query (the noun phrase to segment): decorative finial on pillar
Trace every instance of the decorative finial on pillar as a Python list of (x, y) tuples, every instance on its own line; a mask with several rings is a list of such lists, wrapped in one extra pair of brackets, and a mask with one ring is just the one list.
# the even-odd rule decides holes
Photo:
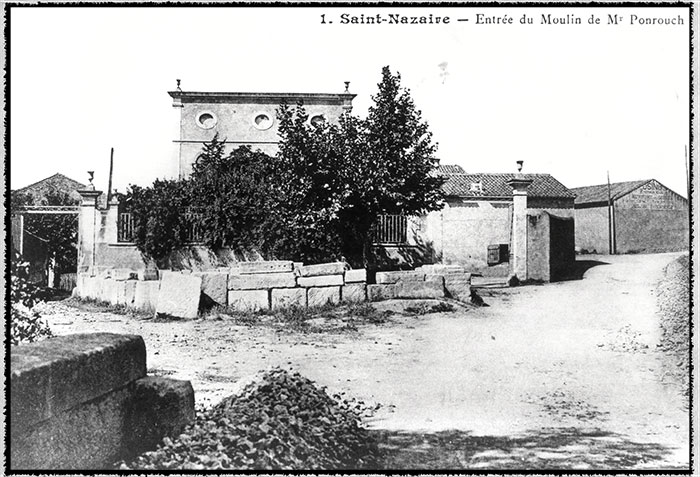
[(344, 93), (349, 93), (349, 89), (350, 81), (346, 81), (344, 82), (345, 86), (345, 90)]
[(520, 173), (522, 170), (524, 161), (523, 160), (520, 160), (516, 161), (518, 169), (518, 173)]
[(87, 171), (89, 176), (89, 185), (92, 186), (93, 186), (94, 172), (95, 171)]
[(182, 91), (180, 87), (181, 80), (180, 79), (176, 79), (177, 86), (176, 90), (180, 92)]

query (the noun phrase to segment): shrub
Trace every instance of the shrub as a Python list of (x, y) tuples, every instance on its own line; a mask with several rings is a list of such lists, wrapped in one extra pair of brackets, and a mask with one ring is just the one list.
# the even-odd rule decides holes
[(11, 264), (10, 300), (11, 304), (10, 327), (10, 342), (13, 346), (24, 342), (32, 342), (52, 335), (48, 326), (37, 312), (31, 309), (42, 300), (45, 294), (44, 290), (29, 281), (29, 263), (22, 261), (20, 254), (13, 250)]

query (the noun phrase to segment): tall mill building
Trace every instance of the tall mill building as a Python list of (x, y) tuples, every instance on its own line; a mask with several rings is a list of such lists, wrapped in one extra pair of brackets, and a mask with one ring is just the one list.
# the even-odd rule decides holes
[(201, 153), (203, 144), (210, 141), (218, 132), (219, 139), (226, 139), (229, 149), (243, 145), (247, 145), (271, 155), (277, 152), (279, 139), (276, 112), (280, 104), (285, 103), (292, 106), (302, 102), (309, 116), (309, 122), (314, 124), (322, 121), (337, 122), (343, 114), (352, 110), (352, 102), (356, 95), (349, 93), (349, 82), (345, 82), (345, 91), (339, 94), (309, 93), (254, 93), (232, 92), (192, 92), (180, 90), (180, 80), (177, 80), (177, 90), (168, 92), (173, 99), (173, 107), (180, 109), (180, 138), (175, 140), (179, 147), (179, 178), (187, 177), (191, 173), (193, 164)]

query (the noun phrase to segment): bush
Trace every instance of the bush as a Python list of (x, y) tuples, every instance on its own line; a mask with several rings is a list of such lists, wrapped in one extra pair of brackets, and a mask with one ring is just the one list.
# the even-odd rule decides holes
[(10, 333), (10, 345), (16, 345), (23, 343), (28, 343), (52, 336), (52, 332), (46, 323), (39, 314), (39, 313), (33, 310), (25, 308), (20, 304), (19, 305), (13, 304), (11, 308)]
[(29, 263), (22, 261), (20, 254), (13, 250), (11, 264), (10, 302), (11, 300), (10, 339), (11, 346), (26, 342), (32, 342), (52, 335), (48, 326), (37, 312), (32, 310), (35, 305), (44, 299), (45, 291), (29, 281)]

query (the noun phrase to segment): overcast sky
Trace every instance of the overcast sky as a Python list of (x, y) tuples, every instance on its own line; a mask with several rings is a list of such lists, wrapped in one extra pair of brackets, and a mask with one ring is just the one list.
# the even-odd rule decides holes
[[(550, 173), (569, 188), (604, 183), (609, 170), (612, 182), (653, 178), (686, 196), (685, 146), (689, 143), (689, 17), (688, 8), (542, 8), (279, 8), (209, 7), (187, 8), (118, 8), (112, 7), (12, 8), (10, 14), (10, 92), (11, 188), (19, 188), (58, 172), (87, 183), (87, 170), (95, 170), (97, 188), (106, 189), (111, 146), (115, 148), (114, 186), (123, 192), (129, 184), (149, 185), (154, 179), (177, 176), (177, 159), (173, 139), (177, 139), (179, 115), (166, 91), (173, 90), (178, 77), (185, 91), (300, 92), (340, 93), (346, 81), (351, 81), (350, 91), (357, 94), (353, 113), (364, 116), (377, 87), (384, 64), (399, 72), (439, 144), (438, 156), (443, 164), (459, 164), (470, 172), (515, 172), (515, 160), (525, 160), (524, 172)], [(342, 25), (342, 14), (361, 15), (392, 14), (450, 16), (450, 24), (416, 25)], [(682, 19), (683, 25), (630, 25), (631, 16)], [(542, 25), (542, 14), (581, 19), (582, 25)], [(513, 25), (477, 24), (477, 14), (514, 17)], [(609, 14), (623, 16), (619, 25), (607, 25)], [(533, 25), (519, 25), (524, 13), (533, 18)], [(600, 25), (587, 24), (592, 14), (602, 19)]]

